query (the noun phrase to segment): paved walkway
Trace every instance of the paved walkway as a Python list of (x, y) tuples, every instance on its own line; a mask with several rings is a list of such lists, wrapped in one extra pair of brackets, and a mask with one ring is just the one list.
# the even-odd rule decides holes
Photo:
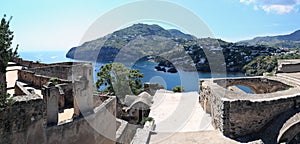
[(185, 135), (186, 132), (190, 132), (195, 133), (214, 130), (211, 124), (211, 119), (209, 115), (205, 113), (199, 103), (198, 97), (199, 96), (197, 92), (180, 93), (175, 93), (162, 91), (158, 91), (155, 95), (153, 100), (154, 102), (151, 107), (151, 111), (149, 117), (154, 118), (156, 126), (154, 130), (155, 134), (151, 136), (150, 143), (157, 143), (170, 137), (174, 134), (179, 135)]
[(220, 132), (216, 130), (211, 130), (213, 131), (208, 131), (190, 132), (185, 132), (171, 133), (173, 134), (167, 133), (159, 133), (160, 139), (159, 141), (153, 141), (151, 137), (151, 139), (150, 143), (153, 144), (239, 144), (239, 142), (237, 142), (228, 138), (224, 137)]

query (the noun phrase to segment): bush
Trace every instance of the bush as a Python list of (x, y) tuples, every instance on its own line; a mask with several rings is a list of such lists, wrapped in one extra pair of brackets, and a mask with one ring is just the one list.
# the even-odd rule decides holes
[(172, 91), (175, 92), (184, 92), (184, 87), (180, 86), (177, 86), (173, 88)]
[(49, 81), (50, 82), (51, 82), (55, 85), (57, 85), (59, 80), (57, 77), (51, 77)]
[(149, 122), (153, 121), (153, 118), (151, 117), (142, 117), (142, 119), (140, 123), (143, 124), (145, 124), (148, 120)]

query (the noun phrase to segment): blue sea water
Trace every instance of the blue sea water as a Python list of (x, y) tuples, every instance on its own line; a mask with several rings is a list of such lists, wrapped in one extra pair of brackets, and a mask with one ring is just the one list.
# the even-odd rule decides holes
[[(156, 63), (147, 61), (145, 62), (141, 62), (137, 63), (132, 66), (132, 69), (137, 69), (142, 73), (144, 74), (144, 78), (141, 80), (144, 82), (149, 82), (163, 84), (166, 89), (171, 90), (173, 87), (178, 86), (183, 86), (185, 89), (185, 91), (198, 91), (198, 79), (201, 78), (211, 78), (212, 74), (210, 73), (192, 72), (184, 72), (180, 71), (180, 72), (174, 74), (172, 73), (167, 73), (155, 70)], [(52, 63), (70, 61), (75, 61), (65, 57), (66, 52), (68, 51), (42, 51), (22, 52), (23, 51), (19, 52), (21, 58), (25, 59), (26, 60), (39, 61), (43, 63)], [(98, 72), (101, 66), (107, 64), (105, 63), (93, 63), (94, 69), (94, 81), (98, 80), (97, 79), (96, 73)], [(244, 74), (240, 73), (226, 73), (225, 77), (239, 77), (244, 76)], [(223, 75), (214, 74), (213, 76), (216, 77), (224, 77)]]

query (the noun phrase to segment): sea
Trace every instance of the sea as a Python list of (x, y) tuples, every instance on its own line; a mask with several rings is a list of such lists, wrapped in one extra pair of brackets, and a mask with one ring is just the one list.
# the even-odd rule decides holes
[[(241, 73), (214, 74), (210, 73), (196, 72), (186, 72), (180, 71), (177, 73), (169, 73), (160, 71), (156, 71), (154, 67), (158, 64), (154, 63), (156, 62), (145, 61), (139, 62), (134, 64), (130, 69), (136, 69), (140, 71), (140, 72), (144, 74), (144, 78), (142, 78), (142, 81), (145, 82), (158, 83), (164, 86), (168, 90), (172, 90), (173, 87), (178, 86), (183, 86), (186, 91), (199, 91), (199, 85), (198, 83), (199, 79), (215, 78), (226, 77), (242, 77), (245, 75)], [(37, 61), (44, 63), (54, 63), (70, 61), (76, 61), (65, 57), (67, 51), (20, 51), (19, 53), (20, 57), (26, 60)], [(94, 83), (97, 79), (97, 72), (101, 69), (99, 68), (107, 63), (91, 62), (93, 64), (94, 74)], [(103, 89), (104, 87), (99, 88)]]

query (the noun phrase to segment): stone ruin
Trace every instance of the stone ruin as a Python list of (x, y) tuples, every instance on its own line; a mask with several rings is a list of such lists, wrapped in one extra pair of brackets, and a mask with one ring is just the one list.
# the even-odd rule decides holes
[[(297, 133), (300, 133), (300, 129), (283, 138), (283, 134), (289, 133), (287, 128), (284, 132), (282, 129), (285, 124), (294, 115), (300, 112), (300, 83), (293, 82), (281, 77), (253, 77), (251, 78), (242, 78), (212, 79), (200, 80), (200, 92), (199, 101), (205, 112), (210, 114), (212, 118), (212, 123), (215, 128), (220, 130), (224, 135), (240, 142), (244, 142), (263, 141), (264, 143), (268, 143), (291, 142), (295, 137)], [(239, 85), (246, 86), (254, 92), (252, 93), (247, 93), (237, 87)]]
[[(93, 92), (93, 81), (92, 68), (91, 64), (85, 63), (71, 63), (45, 64), (38, 64), (26, 61), (23, 63), (19, 58), (18, 63), (24, 66), (31, 66), (18, 71), (18, 79), (15, 86), (15, 94), (13, 97), (15, 103), (9, 107), (0, 110), (1, 125), (0, 143), (57, 143), (90, 143), (97, 144), (116, 143), (116, 138), (117, 122), (115, 117), (116, 111), (116, 97), (103, 97)], [(59, 116), (65, 109), (74, 109), (74, 113), (67, 119), (60, 122)], [(55, 83), (48, 81), (54, 77), (58, 78)], [(37, 94), (38, 91), (40, 90), (42, 95)]]
[[(131, 143), (137, 132), (141, 130), (142, 126), (138, 125), (142, 117), (148, 116), (150, 110), (150, 106), (152, 102), (152, 96), (146, 93), (134, 97), (133, 101), (127, 102), (122, 108), (118, 108), (116, 96), (105, 96), (95, 91), (93, 87), (93, 72), (92, 65), (88, 63), (68, 62), (49, 64), (38, 63), (15, 58), (15, 63), (24, 67), (18, 71), (18, 78), (14, 87), (14, 94), (13, 99), (17, 101), (10, 107), (4, 110), (0, 110), (1, 130), (0, 143), (88, 143), (95, 144), (124, 143)], [(156, 84), (152, 84), (146, 83), (145, 90), (153, 94), (160, 86)], [(124, 114), (134, 118), (128, 122), (117, 118), (118, 115)], [(66, 118), (62, 118), (65, 113), (69, 113)], [(49, 82), (54, 79), (56, 81)]]

